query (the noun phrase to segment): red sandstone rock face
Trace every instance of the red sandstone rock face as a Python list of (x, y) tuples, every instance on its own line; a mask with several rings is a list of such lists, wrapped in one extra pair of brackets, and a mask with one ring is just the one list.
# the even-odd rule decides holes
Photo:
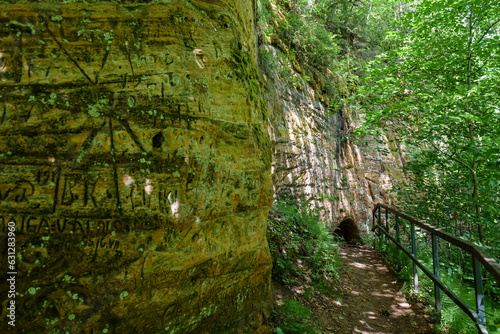
[[(16, 332), (33, 333), (92, 333), (97, 332), (120, 333), (228, 333), (257, 328), (270, 307), (270, 258), (266, 238), (266, 220), (272, 197), (270, 170), (270, 145), (266, 130), (259, 83), (255, 78), (254, 1), (178, 0), (155, 4), (63, 4), (59, 1), (0, 5), (0, 232), (5, 233), (9, 221), (16, 222), (17, 262)], [(7, 302), (6, 285), (0, 287), (3, 320)], [(11, 329), (2, 319), (0, 333)]]

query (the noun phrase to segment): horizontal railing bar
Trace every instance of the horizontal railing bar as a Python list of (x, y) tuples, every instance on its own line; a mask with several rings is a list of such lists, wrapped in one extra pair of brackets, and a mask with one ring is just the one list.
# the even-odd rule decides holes
[(462, 239), (442, 230), (439, 228), (419, 221), (415, 218), (402, 212), (391, 206), (382, 203), (378, 203), (373, 211), (374, 212), (379, 207), (384, 208), (424, 229), (449, 242), (473, 254), (483, 265), (488, 272), (493, 276), (496, 281), (500, 284), (500, 264), (481, 248), (468, 241)]
[(394, 238), (380, 225), (376, 225), (372, 230), (373, 231), (377, 228), (379, 229), (407, 255), (428, 277), (457, 305), (474, 321), (476, 326), (481, 333), (488, 334), (487, 328), (482, 324), (479, 317), (477, 313), (464, 302), (455, 294), (428, 269), (416, 258), (404, 247)]

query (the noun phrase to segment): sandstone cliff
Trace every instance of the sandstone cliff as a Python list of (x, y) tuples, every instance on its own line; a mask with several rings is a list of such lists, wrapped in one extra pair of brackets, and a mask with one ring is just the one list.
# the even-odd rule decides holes
[[(401, 169), (404, 163), (404, 157), (390, 150), (396, 146), (390, 141), (394, 138), (388, 132), (376, 141), (371, 138), (354, 139), (349, 138), (356, 126), (354, 117), (347, 108), (331, 109), (330, 102), (335, 96), (325, 95), (321, 85), (325, 85), (325, 75), (307, 73), (294, 57), (290, 55), (289, 41), (280, 40), (275, 33), (270, 37), (266, 35), (265, 30), (275, 31), (279, 25), (283, 24), (284, 16), (275, 1), (270, 1), (268, 9), (274, 11), (275, 23), (261, 20), (260, 49), (260, 66), (266, 86), (266, 99), (268, 103), (269, 117), (268, 129), (271, 137), (273, 157), (272, 174), (276, 197), (290, 196), (297, 199), (310, 200), (313, 207), (321, 209), (320, 214), (325, 223), (330, 225), (333, 229), (344, 221), (356, 224), (357, 232), (368, 232), (371, 221), (371, 211), (377, 202), (390, 203), (392, 199), (389, 193), (395, 182), (403, 181)], [(341, 94), (349, 95), (347, 85), (337, 81), (328, 83), (339, 86), (335, 89)], [(305, 80), (309, 74), (309, 82)]]
[[(255, 1), (233, 0), (99, 1), (45, 1), (2, 1), (0, 13), (0, 231), (5, 234), (8, 222), (16, 223), (16, 331), (30, 333), (230, 333), (256, 329), (270, 310), (270, 258), (265, 234), (267, 214), (272, 200), (271, 157), (266, 115), (256, 66)], [(2, 311), (0, 329), (3, 334), (13, 329), (6, 322), (6, 284), (0, 285)]]

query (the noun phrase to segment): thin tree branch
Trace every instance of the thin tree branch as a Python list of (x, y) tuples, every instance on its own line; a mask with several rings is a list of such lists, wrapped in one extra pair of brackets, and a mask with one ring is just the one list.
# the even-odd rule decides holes
[(475, 44), (480, 43), (483, 39), (489, 32), (494, 26), (500, 22), (500, 18), (494, 22), (489, 26), (485, 32), (478, 41), (473, 44)]
[(426, 139), (425, 141), (429, 143), (430, 145), (434, 147), (434, 149), (440, 153), (441, 154), (449, 158), (462, 165), (472, 172), (473, 172), (473, 169), (466, 163), (450, 154), (443, 151), (433, 143), (433, 142)]

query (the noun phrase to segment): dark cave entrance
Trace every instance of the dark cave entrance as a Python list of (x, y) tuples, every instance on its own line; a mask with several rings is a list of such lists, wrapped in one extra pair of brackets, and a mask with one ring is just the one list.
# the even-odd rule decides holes
[(342, 237), (347, 243), (354, 244), (361, 244), (362, 240), (360, 236), (360, 231), (358, 228), (356, 222), (352, 218), (348, 217), (349, 218), (344, 218), (335, 230), (334, 233), (340, 237)]

